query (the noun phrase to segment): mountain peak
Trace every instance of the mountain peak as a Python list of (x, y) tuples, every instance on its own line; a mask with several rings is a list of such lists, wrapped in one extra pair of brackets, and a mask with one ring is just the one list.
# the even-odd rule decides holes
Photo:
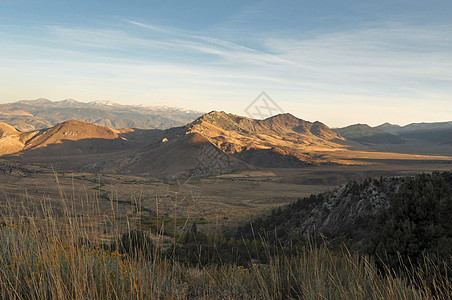
[(205, 116), (222, 116), (220, 117), (228, 116), (229, 114), (223, 111), (214, 111), (216, 110), (212, 111), (204, 115)]
[(44, 98), (37, 98), (39, 99), (31, 100), (23, 100), (16, 102), (18, 103), (28, 105), (32, 105), (47, 104), (52, 103), (52, 101), (48, 99)]
[(89, 104), (94, 105), (100, 106), (104, 106), (119, 107), (123, 105), (110, 101), (106, 100), (97, 100), (89, 102)]
[(353, 128), (360, 129), (371, 129), (372, 127), (367, 124), (364, 124), (359, 123), (351, 125), (350, 125), (346, 127), (340, 129), (355, 129)]
[(300, 119), (289, 113), (283, 113), (265, 119), (264, 122), (270, 122), (274, 124), (280, 124), (284, 126), (297, 126), (301, 123), (299, 122), (305, 122), (301, 119)]
[(63, 99), (65, 100), (57, 101), (57, 103), (64, 105), (68, 105), (68, 106), (72, 105), (76, 105), (81, 103), (79, 102), (74, 99)]
[(288, 119), (301, 120), (290, 113), (282, 113), (280, 114), (279, 114), (272, 116), (266, 119)]
[(68, 120), (63, 122), (62, 122), (56, 125), (55, 127), (59, 126), (63, 127), (68, 126), (89, 126), (87, 127), (94, 126), (100, 126), (91, 123), (79, 120)]
[(384, 130), (382, 131), (392, 132), (394, 133), (398, 131), (402, 128), (400, 125), (392, 124), (388, 122), (385, 123), (375, 127), (377, 129)]
[(48, 103), (52, 102), (52, 101), (46, 98), (37, 98), (39, 99), (31, 100), (32, 101), (33, 101), (37, 103)]
[(223, 126), (225, 122), (229, 123), (230, 122), (235, 122), (234, 119), (238, 118), (238, 116), (224, 112), (225, 111), (212, 111), (210, 112), (205, 114), (200, 117), (190, 124), (198, 124), (204, 122), (205, 122), (218, 126)]

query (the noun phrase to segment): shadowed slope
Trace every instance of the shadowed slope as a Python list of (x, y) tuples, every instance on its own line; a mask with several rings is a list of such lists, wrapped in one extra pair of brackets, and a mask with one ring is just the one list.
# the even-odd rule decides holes
[(161, 175), (168, 176), (184, 173), (188, 175), (197, 177), (214, 174), (229, 173), (238, 170), (249, 169), (246, 163), (224, 152), (212, 145), (208, 139), (199, 133), (184, 133), (179, 135), (168, 136), (168, 141), (164, 142), (162, 141), (160, 145), (142, 153), (139, 161), (126, 167), (125, 170), (132, 173), (157, 173)]
[[(127, 142), (125, 138), (120, 136), (121, 131), (80, 121), (70, 120), (59, 124), (49, 129), (38, 130), (29, 132), (19, 132), (12, 127), (6, 124), (0, 125), (0, 147), (1, 155), (12, 154), (17, 154), (25, 157), (34, 156), (32, 157), (41, 156), (50, 157), (55, 156), (55, 160), (59, 156), (102, 153), (116, 151), (127, 147)], [(134, 130), (121, 130), (125, 133), (133, 131)]]
[(59, 124), (47, 130), (40, 130), (30, 139), (26, 141), (24, 150), (27, 150), (44, 147), (53, 144), (61, 144), (63, 140), (79, 141), (86, 139), (109, 139), (107, 140), (117, 139), (119, 136), (116, 130), (106, 127), (91, 124), (86, 122), (75, 120), (71, 120)]

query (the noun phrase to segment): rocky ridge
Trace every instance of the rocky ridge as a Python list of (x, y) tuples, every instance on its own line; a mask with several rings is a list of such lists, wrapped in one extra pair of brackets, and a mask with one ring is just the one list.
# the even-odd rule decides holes
[(406, 180), (403, 176), (377, 179), (368, 178), (358, 183), (353, 181), (343, 185), (331, 192), (300, 199), (296, 202), (285, 207), (274, 210), (271, 215), (257, 219), (250, 224), (238, 229), (238, 235), (250, 232), (251, 225), (255, 233), (264, 236), (275, 233), (279, 239), (287, 241), (293, 238), (300, 238), (314, 235), (320, 233), (329, 238), (345, 237), (354, 241), (359, 245), (365, 240), (373, 222), (379, 213), (390, 207), (390, 197), (399, 190)]

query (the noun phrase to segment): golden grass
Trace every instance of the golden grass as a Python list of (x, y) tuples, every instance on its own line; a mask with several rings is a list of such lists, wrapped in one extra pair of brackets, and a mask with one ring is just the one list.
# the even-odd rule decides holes
[[(398, 275), (388, 270), (387, 275), (382, 275), (371, 258), (345, 249), (335, 251), (322, 247), (309, 246), (298, 249), (296, 255), (278, 255), (270, 257), (268, 264), (253, 264), (249, 266), (227, 265), (213, 265), (197, 268), (191, 267), (169, 259), (156, 250), (151, 259), (140, 254), (128, 255), (101, 249), (96, 243), (95, 237), (100, 228), (96, 222), (89, 222), (71, 211), (72, 206), (62, 194), (64, 213), (56, 216), (49, 207), (43, 204), (41, 213), (24, 212), (20, 215), (10, 211), (3, 217), (4, 223), (0, 229), (0, 298), (5, 299), (451, 299), (452, 283), (436, 264), (429, 262), (429, 268), (422, 270), (407, 268), (407, 275)], [(110, 212), (103, 215), (117, 236), (121, 233), (116, 223), (115, 208), (113, 204)]]

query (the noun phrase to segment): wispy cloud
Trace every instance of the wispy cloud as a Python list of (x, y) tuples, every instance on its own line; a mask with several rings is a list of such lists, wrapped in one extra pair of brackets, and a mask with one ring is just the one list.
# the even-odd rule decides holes
[(130, 24), (134, 25), (150, 30), (158, 32), (162, 32), (167, 33), (172, 31), (169, 29), (165, 29), (161, 27), (157, 26), (155, 26), (139, 22), (131, 20), (124, 20)]
[(288, 63), (283, 59), (276, 56), (229, 41), (184, 30), (177, 29), (163, 28), (129, 20), (128, 23), (154, 31), (164, 32), (168, 34), (166, 37), (167, 45), (168, 50), (181, 49), (191, 50), (200, 54), (210, 54), (235, 64), (275, 63)]
[[(295, 113), (305, 111), (315, 103), (319, 107), (349, 107), (369, 107), (376, 101), (387, 109), (410, 104), (416, 107), (425, 107), (433, 103), (440, 105), (452, 95), (452, 33), (447, 26), (408, 26), (402, 23), (375, 24), (371, 27), (313, 35), (309, 38), (295, 35), (256, 35), (251, 43), (246, 45), (237, 40), (206, 32), (197, 32), (181, 29), (157, 26), (126, 19), (121, 25), (107, 29), (56, 26), (41, 27), (41, 42), (26, 42), (26, 34), (21, 38), (0, 35), (0, 42), (9, 48), (0, 50), (3, 57), (0, 61), (2, 73), (15, 80), (22, 78), (29, 73), (33, 76), (45, 71), (40, 81), (51, 86), (55, 81), (66, 88), (59, 93), (86, 89), (85, 95), (107, 95), (118, 98), (139, 99), (157, 97), (169, 93), (179, 98), (169, 105), (183, 105), (188, 100), (196, 99), (210, 104), (210, 108), (192, 107), (199, 110), (218, 109), (220, 105), (239, 114), (244, 99), (251, 99), (262, 90), (272, 91), (282, 101), (281, 106), (289, 108)], [(310, 113), (319, 117), (332, 118), (315, 112), (313, 107)], [(61, 97), (78, 97), (72, 94)]]
[[(56, 38), (59, 42), (64, 41), (68, 45), (75, 45), (90, 48), (123, 49), (132, 49), (138, 47), (155, 47), (167, 49), (171, 47), (171, 44), (166, 42), (155, 39), (143, 38), (137, 35), (132, 34), (122, 29), (103, 29), (81, 28), (75, 28), (56, 26), (47, 26), (48, 33)], [(78, 50), (83, 52), (83, 49)], [(60, 46), (65, 46), (65, 44)]]
[[(348, 31), (319, 36), (310, 40), (282, 39), (276, 38), (265, 40), (267, 48), (284, 59), (293, 63), (293, 68), (298, 70), (297, 74), (309, 73), (313, 80), (327, 83), (333, 87), (339, 84), (349, 83), (355, 85), (359, 90), (366, 89), (371, 93), (386, 89), (388, 93), (397, 93), (402, 89), (414, 89), (419, 85), (429, 85), (432, 80), (442, 81), (451, 79), (452, 54), (449, 50), (452, 45), (452, 33), (444, 27), (421, 27), (389, 26), (385, 25), (378, 28)], [(419, 91), (424, 87), (419, 86)]]

